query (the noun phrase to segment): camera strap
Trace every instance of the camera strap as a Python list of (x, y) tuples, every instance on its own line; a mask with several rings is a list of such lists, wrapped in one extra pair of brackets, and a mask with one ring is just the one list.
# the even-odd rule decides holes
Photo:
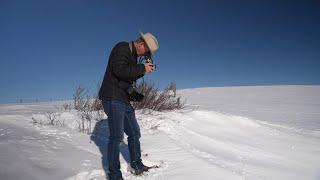
[(129, 42), (129, 47), (132, 54), (133, 54), (132, 43), (133, 42)]
[[(133, 41), (132, 41), (128, 43), (130, 44), (129, 45), (130, 51), (135, 59), (131, 59), (134, 60), (135, 63), (137, 63), (137, 61), (134, 50), (133, 49)], [(133, 81), (132, 87), (133, 86), (135, 89), (136, 85), (136, 81)]]

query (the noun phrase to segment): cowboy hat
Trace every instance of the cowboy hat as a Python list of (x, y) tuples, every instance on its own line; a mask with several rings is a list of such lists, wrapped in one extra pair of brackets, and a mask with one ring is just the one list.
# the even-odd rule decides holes
[(150, 33), (145, 33), (145, 34), (142, 32), (140, 32), (140, 34), (142, 38), (143, 39), (150, 50), (151, 54), (153, 55), (155, 52), (159, 47), (158, 42), (155, 36), (154, 36)]

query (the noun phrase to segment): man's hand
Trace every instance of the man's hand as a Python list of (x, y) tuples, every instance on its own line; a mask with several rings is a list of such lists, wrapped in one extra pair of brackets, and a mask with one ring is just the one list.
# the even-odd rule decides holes
[(154, 64), (150, 63), (146, 63), (144, 64), (146, 72), (147, 73), (152, 73), (155, 69)]

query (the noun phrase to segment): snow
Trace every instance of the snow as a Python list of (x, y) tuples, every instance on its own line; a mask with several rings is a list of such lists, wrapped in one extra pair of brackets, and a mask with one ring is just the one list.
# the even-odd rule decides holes
[[(142, 135), (141, 139), (142, 155), (143, 162), (148, 165), (159, 164), (160, 168), (154, 169), (142, 176), (133, 176), (128, 164), (129, 158), (126, 137), (120, 147), (121, 170), (125, 179), (191, 179), (259, 180), (278, 179), (296, 179), (315, 180), (320, 179), (320, 115), (320, 86), (250, 86), (246, 87), (216, 87), (179, 90), (178, 94), (187, 99), (187, 106), (184, 110), (161, 112), (155, 112), (144, 114), (140, 111), (136, 112)], [(11, 104), (0, 104), (0, 179), (32, 180), (43, 179), (94, 180), (105, 179), (107, 142), (108, 132), (107, 118), (93, 125), (94, 131), (92, 135), (81, 134), (77, 130), (77, 121), (79, 117), (75, 111), (58, 111), (56, 107), (64, 102), (48, 102), (46, 103)], [(64, 120), (65, 126), (32, 125), (32, 118), (45, 120), (45, 115), (47, 111), (57, 112), (60, 119)]]
[(179, 92), (183, 97), (187, 98), (187, 102), (193, 107), (203, 109), (212, 110), (229, 114), (238, 115), (269, 122), (275, 124), (293, 127), (299, 129), (319, 130), (320, 124), (319, 118), (320, 116), (320, 86), (300, 86), (289, 85), (285, 86), (252, 86), (226, 87), (206, 88), (186, 89)]

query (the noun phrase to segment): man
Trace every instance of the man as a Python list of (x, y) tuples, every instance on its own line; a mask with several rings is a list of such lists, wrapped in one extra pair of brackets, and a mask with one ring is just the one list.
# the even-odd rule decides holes
[(130, 103), (131, 100), (141, 101), (144, 96), (134, 91), (132, 93), (132, 88), (136, 80), (144, 76), (145, 74), (154, 72), (155, 68), (152, 63), (138, 64), (137, 62), (137, 58), (143, 56), (153, 54), (159, 47), (157, 39), (151, 33), (140, 33), (141, 37), (135, 41), (127, 42), (121, 42), (115, 45), (110, 54), (108, 63), (102, 84), (99, 93), (99, 99), (101, 99), (104, 110), (108, 117), (108, 124), (110, 133), (108, 147), (108, 155), (109, 171), (108, 176), (110, 180), (119, 180), (123, 179), (120, 169), (119, 154), (119, 147), (120, 143), (123, 139), (123, 133), (125, 132), (128, 136), (128, 144), (131, 160), (130, 165), (134, 170), (136, 175), (140, 174), (148, 170), (148, 167), (143, 164), (141, 158), (140, 139), (141, 135), (139, 126), (136, 119), (134, 110)]

